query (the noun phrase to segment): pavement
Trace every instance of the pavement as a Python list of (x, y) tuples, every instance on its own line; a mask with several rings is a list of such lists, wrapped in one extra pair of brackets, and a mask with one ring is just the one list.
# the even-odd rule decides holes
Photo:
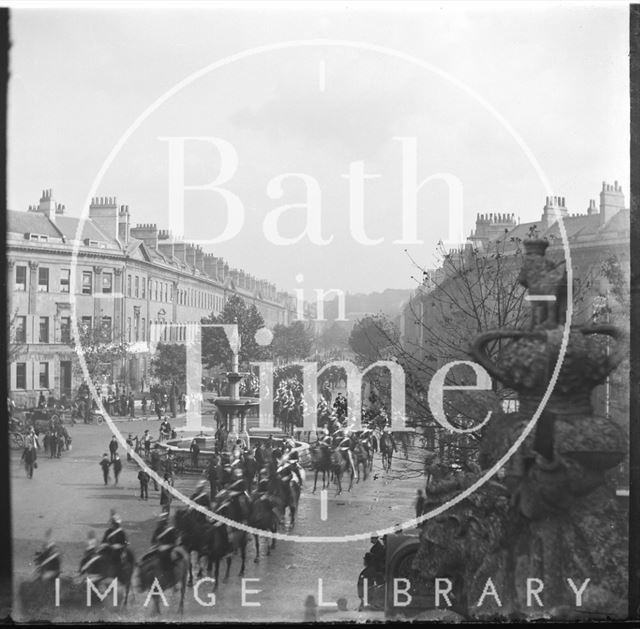
[[(420, 462), (395, 459), (391, 472), (383, 472), (379, 454), (374, 461), (373, 477), (352, 486), (352, 490), (336, 497), (335, 486), (328, 490), (326, 520), (322, 519), (320, 484), (316, 493), (312, 495), (313, 477), (308, 474), (300, 501), (294, 534), (308, 536), (333, 536), (335, 540), (322, 542), (278, 541), (270, 557), (265, 557), (266, 540), (262, 540), (260, 564), (254, 563), (255, 551), (253, 539), (249, 540), (244, 584), (239, 575), (239, 557), (234, 557), (228, 582), (221, 583), (215, 599), (210, 598), (211, 583), (202, 583), (198, 590), (201, 602), (197, 601), (191, 588), (186, 594), (184, 616), (177, 616), (178, 593), (166, 592), (168, 607), (161, 606), (160, 621), (192, 621), (301, 622), (305, 616), (305, 603), (311, 595), (319, 606), (317, 617), (319, 621), (383, 619), (380, 612), (357, 613), (356, 583), (364, 554), (370, 547), (368, 539), (344, 542), (340, 536), (368, 533), (412, 519), (416, 490), (424, 486)], [(49, 459), (40, 451), (34, 479), (28, 479), (20, 462), (20, 452), (12, 451), (11, 488), (15, 585), (30, 578), (34, 570), (33, 555), (40, 548), (46, 530), (50, 528), (63, 555), (62, 574), (74, 576), (86, 546), (87, 535), (92, 531), (101, 539), (113, 507), (120, 513), (132, 549), (138, 558), (147, 550), (160, 508), (159, 495), (151, 486), (148, 502), (140, 500), (136, 464), (126, 462), (126, 453), (120, 452), (124, 465), (119, 485), (104, 486), (99, 462), (111, 438), (109, 425), (78, 424), (69, 428), (73, 439), (72, 451), (63, 453), (62, 459)], [(148, 592), (137, 592), (127, 606), (114, 608), (111, 604), (64, 606), (53, 610), (44, 618), (58, 622), (96, 621), (129, 622), (149, 621), (154, 618), (153, 604), (145, 603)], [(155, 436), (158, 422), (118, 421), (117, 426), (125, 438), (130, 433), (142, 435), (147, 425)], [(191, 475), (176, 479), (175, 487), (187, 495), (193, 491), (198, 478)], [(21, 609), (17, 600), (12, 617), (19, 622), (38, 619), (31, 608)], [(347, 599), (346, 609), (338, 610), (335, 603), (340, 598)]]

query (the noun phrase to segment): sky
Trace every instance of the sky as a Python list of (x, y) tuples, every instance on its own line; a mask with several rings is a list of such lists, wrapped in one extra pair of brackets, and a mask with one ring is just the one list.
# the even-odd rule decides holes
[[(415, 287), (420, 267), (434, 267), (437, 240), (457, 240), (449, 217), (460, 216), (459, 229), (466, 237), (480, 212), (514, 213), (523, 221), (538, 220), (548, 193), (564, 196), (570, 213), (584, 213), (605, 182), (618, 181), (629, 198), (628, 6), (621, 4), (524, 4), (520, 5), (358, 4), (337, 3), (320, 5), (251, 5), (161, 9), (16, 9), (11, 12), (8, 185), (9, 209), (26, 210), (48, 187), (70, 215), (81, 216), (92, 188), (129, 206), (133, 224), (151, 222), (202, 243), (204, 249), (287, 291), (302, 287), (308, 300), (315, 289), (366, 292)], [(176, 86), (207, 66), (214, 66), (178, 90)], [(95, 180), (111, 153), (112, 159), (102, 178)], [(158, 105), (158, 100), (174, 88), (176, 92)], [(139, 119), (155, 103), (153, 112)]]

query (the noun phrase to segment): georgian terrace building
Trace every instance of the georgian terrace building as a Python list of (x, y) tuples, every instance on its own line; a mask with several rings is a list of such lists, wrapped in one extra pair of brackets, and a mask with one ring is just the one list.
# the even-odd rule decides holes
[[(130, 355), (123, 365), (114, 367), (114, 379), (135, 391), (148, 390), (150, 360), (148, 345), (153, 323), (193, 323), (210, 314), (221, 312), (228, 297), (236, 293), (248, 304), (255, 304), (270, 329), (278, 323), (288, 325), (296, 316), (294, 297), (276, 290), (275, 284), (254, 277), (242, 270), (232, 268), (223, 260), (190, 243), (175, 241), (169, 232), (151, 224), (130, 226), (129, 206), (118, 206), (115, 197), (93, 198), (87, 221), (67, 216), (63, 205), (56, 203), (50, 189), (44, 191), (38, 205), (29, 207), (28, 211), (8, 211), (7, 224), (8, 296), (11, 325), (9, 392), (17, 404), (33, 404), (41, 391), (70, 396), (81, 382), (71, 341), (71, 274), (74, 273), (74, 295), (78, 325), (105, 326), (112, 330), (112, 339), (129, 343)], [(166, 328), (163, 341), (180, 342), (184, 333), (180, 328)], [(74, 264), (74, 247), (78, 253)]]

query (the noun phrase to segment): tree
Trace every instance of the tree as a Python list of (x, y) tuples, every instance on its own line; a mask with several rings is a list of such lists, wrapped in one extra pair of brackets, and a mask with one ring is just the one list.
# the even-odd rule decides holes
[(349, 337), (349, 345), (361, 364), (366, 365), (389, 356), (399, 343), (400, 335), (397, 327), (382, 314), (365, 317), (357, 322), (353, 328)]
[(349, 332), (343, 323), (335, 321), (329, 326), (324, 328), (316, 340), (316, 346), (320, 354), (326, 357), (333, 357), (342, 355), (345, 350), (349, 348)]
[(313, 342), (309, 330), (302, 321), (294, 321), (291, 325), (287, 326), (279, 324), (274, 327), (273, 333), (274, 337), (271, 346), (274, 358), (281, 358), (288, 362), (295, 360), (301, 360), (308, 357), (311, 352)]
[[(264, 320), (255, 305), (247, 306), (242, 298), (233, 294), (227, 301), (221, 314), (216, 316), (212, 313), (209, 317), (201, 319), (201, 324), (237, 324), (240, 337), (240, 343), (239, 362), (246, 368), (249, 362), (265, 360), (269, 357), (269, 350), (257, 343), (255, 337), (258, 330), (265, 327)], [(221, 366), (226, 369), (230, 368), (232, 357), (232, 351), (223, 329), (204, 328), (202, 332), (202, 357), (204, 365), (208, 368), (212, 368)]]
[[(124, 342), (118, 342), (114, 341), (111, 327), (107, 324), (96, 328), (83, 324), (78, 326), (79, 336), (78, 341), (79, 351), (76, 347), (75, 340), (71, 340), (70, 346), (77, 350), (78, 354), (83, 357), (91, 380), (96, 381), (112, 377), (114, 364), (118, 361), (122, 361), (128, 355), (128, 344)], [(84, 373), (78, 360), (76, 366), (78, 372), (82, 377)]]
[(186, 383), (186, 346), (183, 344), (169, 344), (160, 342), (157, 346), (156, 353), (151, 362), (151, 368), (152, 374), (162, 382), (176, 383), (179, 387), (183, 387)]

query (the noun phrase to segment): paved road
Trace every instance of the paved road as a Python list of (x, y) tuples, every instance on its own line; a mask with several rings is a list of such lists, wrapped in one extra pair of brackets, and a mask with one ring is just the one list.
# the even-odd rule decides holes
[[(40, 546), (46, 528), (53, 529), (55, 540), (63, 553), (63, 573), (72, 574), (77, 570), (90, 529), (100, 538), (105, 529), (111, 508), (116, 508), (121, 516), (132, 547), (138, 557), (146, 551), (159, 511), (159, 493), (151, 490), (149, 502), (139, 501), (136, 465), (125, 463), (119, 486), (104, 486), (98, 463), (111, 437), (108, 425), (78, 425), (71, 428), (74, 448), (57, 461), (39, 454), (39, 467), (30, 481), (19, 462), (20, 452), (13, 452), (11, 489), (12, 495), (14, 564), (16, 584), (32, 575), (34, 553)], [(370, 547), (366, 540), (343, 543), (278, 542), (274, 554), (255, 565), (253, 542), (248, 547), (245, 579), (261, 579), (245, 583), (247, 590), (262, 590), (257, 594), (248, 595), (247, 602), (260, 602), (260, 607), (242, 606), (239, 556), (234, 558), (229, 581), (221, 585), (213, 608), (197, 604), (191, 589), (187, 592), (184, 619), (227, 621), (302, 621), (306, 597), (311, 594), (319, 601), (319, 579), (322, 579), (323, 601), (334, 602), (339, 598), (346, 598), (349, 612), (340, 616), (353, 617), (358, 604), (355, 586), (364, 553)], [(327, 521), (320, 520), (320, 492), (312, 494), (312, 478), (307, 478), (301, 500), (294, 534), (320, 536), (354, 535), (387, 527), (414, 517), (412, 505), (416, 490), (424, 484), (417, 465), (394, 459), (394, 469), (387, 475), (381, 468), (380, 459), (376, 458), (373, 477), (354, 486), (351, 492), (336, 497), (334, 488), (329, 493)], [(64, 608), (52, 616), (53, 620), (85, 620), (134, 621), (149, 620), (153, 614), (153, 605), (144, 608), (146, 593), (137, 593), (126, 609), (112, 609), (111, 604), (77, 609)], [(157, 421), (117, 422), (123, 434), (142, 434), (146, 426), (157, 433)], [(162, 620), (177, 621), (177, 592), (167, 594), (170, 606), (162, 609)], [(186, 476), (176, 481), (176, 487), (185, 493), (191, 493), (197, 477)], [(337, 620), (340, 612), (326, 607), (319, 620)], [(24, 620), (33, 619), (28, 610), (20, 610), (18, 604), (13, 618)], [(201, 587), (201, 598), (207, 602), (207, 587)]]

